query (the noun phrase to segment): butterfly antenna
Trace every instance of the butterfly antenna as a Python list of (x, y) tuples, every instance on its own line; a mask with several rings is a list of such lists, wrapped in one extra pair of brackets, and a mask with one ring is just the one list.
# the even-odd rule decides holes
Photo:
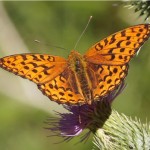
[(77, 46), (77, 45), (79, 42), (81, 38), (85, 32), (92, 18), (92, 17), (91, 15), (87, 23), (87, 24), (84, 29), (77, 41), (74, 47), (75, 50)]
[(62, 47), (50, 44), (42, 42), (38, 40), (34, 40), (34, 42), (43, 44), (44, 45), (45, 45), (57, 48), (66, 50), (68, 50)]

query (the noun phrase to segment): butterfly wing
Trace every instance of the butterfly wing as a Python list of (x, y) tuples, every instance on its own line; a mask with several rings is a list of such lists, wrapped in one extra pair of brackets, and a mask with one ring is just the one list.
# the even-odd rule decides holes
[[(70, 79), (71, 73), (69, 69), (67, 68), (64, 72), (59, 75), (54, 79), (46, 83), (40, 84), (39, 83), (38, 87), (43, 93), (45, 95), (51, 99), (52, 100), (57, 102), (58, 103), (72, 105), (83, 104), (85, 103), (85, 99), (84, 98), (81, 94), (76, 92), (73, 87), (70, 86)], [(74, 82), (74, 86), (76, 85), (76, 81), (71, 79), (72, 82)]]
[(96, 84), (97, 82), (96, 88), (93, 88), (93, 94), (94, 100), (98, 99), (99, 101), (100, 97), (106, 96), (109, 92), (113, 91), (116, 87), (118, 87), (127, 75), (128, 73), (128, 64), (122, 65), (97, 65), (91, 63), (87, 66), (89, 66), (91, 70), (93, 70), (94, 73), (97, 81)]
[(87, 61), (95, 64), (114, 65), (122, 65), (129, 62), (132, 57), (137, 53), (140, 48), (149, 37), (150, 35), (150, 25), (148, 24), (143, 24), (139, 25), (133, 26), (123, 30), (111, 35), (97, 43), (90, 48), (85, 55), (85, 57)]
[(13, 55), (4, 57), (0, 59), (0, 67), (15, 74), (24, 78), (26, 78), (36, 83), (37, 84), (39, 84), (47, 82), (53, 79), (57, 76), (64, 71), (67, 66), (67, 61), (63, 58), (56, 56), (47, 55), (37, 54), (19, 54), (17, 55)]
[(150, 25), (148, 24), (143, 24), (135, 26), (123, 30), (111, 35), (92, 46), (87, 52), (84, 57), (87, 62), (94, 72), (97, 79), (97, 86), (93, 91), (94, 99), (98, 98), (107, 94), (112, 91), (120, 85), (123, 79), (127, 76), (128, 70), (128, 63), (131, 59), (138, 51), (140, 48), (149, 37), (150, 35)]
[(76, 95), (70, 86), (69, 79), (68, 81), (69, 73), (68, 69), (68, 64), (67, 60), (58, 56), (55, 56), (43, 54), (19, 54), (17, 55), (13, 55), (1, 58), (0, 59), (0, 67), (17, 75), (30, 80), (37, 84), (38, 87), (42, 92), (44, 94), (50, 98), (50, 100), (56, 101), (58, 103), (68, 104), (72, 104), (83, 103), (84, 101), (83, 97), (78, 93)]

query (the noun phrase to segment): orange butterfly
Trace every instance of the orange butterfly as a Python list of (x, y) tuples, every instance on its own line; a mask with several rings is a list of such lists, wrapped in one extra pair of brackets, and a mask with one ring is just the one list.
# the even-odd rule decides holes
[(128, 64), (131, 59), (136, 53), (139, 49), (150, 36), (150, 24), (141, 24), (123, 30), (111, 35), (92, 46), (84, 56), (73, 50), (70, 54), (67, 60), (61, 57), (44, 54), (19, 54), (5, 57), (0, 59), (0, 67), (15, 74), (28, 79), (36, 83), (39, 89), (48, 97), (52, 100), (62, 104), (69, 104), (73, 105), (82, 104), (90, 104), (95, 101), (99, 100), (118, 87), (122, 82), (127, 75), (128, 71)]

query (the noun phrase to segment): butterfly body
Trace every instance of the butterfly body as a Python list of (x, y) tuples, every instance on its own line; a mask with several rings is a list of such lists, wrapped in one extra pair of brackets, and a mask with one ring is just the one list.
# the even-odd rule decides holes
[(4, 57), (0, 59), (0, 67), (4, 69), (22, 77), (30, 80), (37, 84), (39, 90), (51, 100), (61, 104), (73, 105), (90, 104), (96, 101), (100, 100), (118, 87), (124, 80), (128, 73), (129, 62), (139, 50), (144, 43), (150, 36), (150, 24), (142, 24), (127, 28), (123, 30), (113, 34), (102, 40), (93, 45), (83, 56), (79, 53), (73, 50), (69, 55), (68, 59), (63, 58), (59, 56), (54, 56), (46, 54), (18, 54)]
[(90, 72), (92, 71), (88, 68), (88, 65), (83, 56), (79, 53), (73, 50), (69, 56), (68, 61), (70, 73), (69, 74), (69, 82), (72, 89), (76, 94), (80, 94), (86, 103), (91, 104), (93, 99), (93, 92), (92, 92), (95, 87), (93, 87), (94, 79), (95, 78), (91, 78), (94, 76), (94, 72)]

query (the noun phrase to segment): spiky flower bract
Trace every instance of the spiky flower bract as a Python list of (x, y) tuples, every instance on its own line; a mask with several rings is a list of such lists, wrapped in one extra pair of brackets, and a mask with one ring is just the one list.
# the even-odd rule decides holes
[(134, 1), (136, 0), (131, 0), (126, 2), (130, 4), (126, 6), (129, 8), (133, 8), (134, 10), (134, 12), (140, 12), (139, 16), (144, 16), (146, 21), (149, 17), (150, 15), (150, 1), (148, 0), (142, 0)]
[(134, 119), (123, 114), (119, 114), (118, 112), (113, 110), (111, 115), (104, 125), (102, 129), (97, 130), (96, 134), (95, 134), (93, 143), (95, 145), (93, 149), (96, 150), (106, 149), (107, 150), (131, 150), (129, 149), (136, 150), (150, 150), (150, 124), (147, 123), (143, 124), (141, 123), (139, 119), (136, 118)]

